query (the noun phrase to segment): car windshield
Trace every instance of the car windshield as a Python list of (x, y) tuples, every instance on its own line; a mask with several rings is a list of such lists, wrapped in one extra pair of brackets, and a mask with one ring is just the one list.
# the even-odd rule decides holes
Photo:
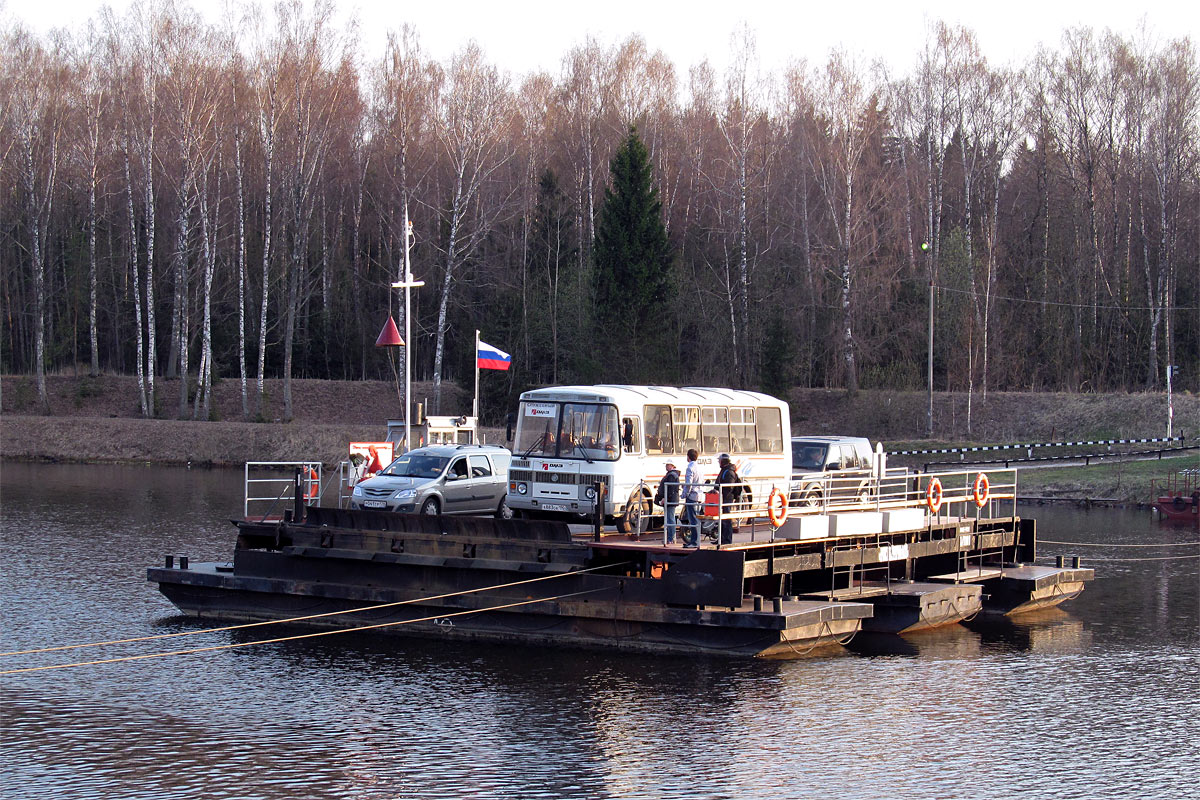
[(792, 441), (792, 470), (823, 470), (825, 463), (826, 445), (814, 442)]
[(395, 460), (379, 474), (384, 476), (434, 478), (439, 476), (444, 469), (449, 459), (445, 457), (410, 453), (401, 456)]

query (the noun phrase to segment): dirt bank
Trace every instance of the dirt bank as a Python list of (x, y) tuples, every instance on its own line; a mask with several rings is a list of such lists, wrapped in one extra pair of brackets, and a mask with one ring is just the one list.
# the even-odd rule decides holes
[[(226, 378), (216, 386), (210, 422), (177, 418), (179, 381), (158, 381), (159, 419), (141, 419), (133, 377), (105, 375), (97, 378), (49, 376), (50, 416), (37, 415), (34, 380), (26, 376), (0, 377), (0, 458), (97, 462), (140, 462), (239, 465), (249, 460), (291, 460), (317, 458), (331, 465), (345, 458), (348, 441), (382, 439), (387, 419), (400, 415), (394, 383), (375, 381), (293, 380), (293, 422), (282, 424), (282, 381), (268, 380), (262, 422), (242, 422), (240, 383)], [(1163, 394), (1080, 394), (990, 393), (986, 402), (958, 394), (935, 395), (935, 440), (941, 442), (1000, 442), (1078, 438), (1160, 437), (1165, 432), (1166, 406)], [(790, 397), (794, 433), (838, 433), (862, 435), (888, 443), (924, 441), (928, 399), (926, 393), (862, 391), (852, 398), (838, 390), (797, 390)], [(1195, 436), (1200, 425), (1200, 397), (1184, 394), (1175, 396), (1175, 432)], [(455, 385), (444, 386), (443, 413), (470, 413), (471, 395)], [(415, 383), (415, 398), (433, 398), (431, 384)], [(483, 431), (488, 441), (502, 441), (502, 430), (493, 427)]]

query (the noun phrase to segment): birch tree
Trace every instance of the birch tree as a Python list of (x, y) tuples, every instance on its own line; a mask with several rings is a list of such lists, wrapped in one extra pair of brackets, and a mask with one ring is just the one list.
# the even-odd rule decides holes
[(455, 275), (467, 259), (473, 256), (480, 243), (501, 215), (507, 213), (506, 203), (484, 204), (479, 202), (484, 189), (498, 170), (511, 156), (502, 135), (508, 125), (512, 104), (505, 80), (494, 66), (486, 63), (482, 51), (472, 43), (454, 56), (447, 72), (446, 84), (435, 101), (435, 134), (446, 162), (448, 196), (443, 209), (443, 222), (446, 232), (442, 242), (442, 277), (435, 334), (434, 381), (434, 409), (440, 413), (449, 303)]
[(49, 53), (23, 29), (17, 29), (4, 44), (16, 60), (10, 109), (12, 129), (19, 158), (21, 185), (25, 198), (25, 220), (28, 251), (34, 290), (34, 362), (39, 407), (42, 413), (50, 413), (45, 377), (46, 355), (46, 269), (47, 247), (51, 232), (52, 213), (62, 147), (65, 107), (56, 100), (58, 95), (67, 89), (57, 53)]
[(834, 239), (834, 259), (839, 276), (841, 317), (840, 345), (844, 386), (850, 393), (857, 392), (858, 382), (852, 287), (857, 265), (855, 247), (859, 223), (855, 193), (865, 153), (876, 131), (872, 127), (879, 118), (871, 113), (874, 96), (868, 89), (861, 70), (849, 56), (835, 50), (817, 82), (817, 109), (827, 128), (828, 149), (813, 170), (829, 216)]

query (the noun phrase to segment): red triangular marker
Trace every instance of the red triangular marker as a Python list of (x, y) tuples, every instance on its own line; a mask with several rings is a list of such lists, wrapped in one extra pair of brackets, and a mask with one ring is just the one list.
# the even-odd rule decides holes
[(404, 342), (391, 315), (390, 315), (379, 335), (375, 344), (376, 347), (398, 346), (404, 346)]

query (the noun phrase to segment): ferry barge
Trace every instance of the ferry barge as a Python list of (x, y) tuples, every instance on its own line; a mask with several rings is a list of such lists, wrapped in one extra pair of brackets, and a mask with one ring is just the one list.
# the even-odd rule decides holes
[[(202, 619), (287, 622), (317, 628), (356, 628), (403, 635), (663, 653), (699, 653), (790, 658), (845, 644), (858, 632), (900, 634), (961, 622), (980, 614), (1010, 615), (1058, 604), (1077, 595), (1095, 573), (1078, 565), (1036, 566), (1036, 523), (1015, 515), (1015, 472), (1009, 485), (993, 481), (981, 504), (975, 474), (884, 475), (869, 496), (791, 511), (775, 497), (717, 512), (739, 522), (732, 544), (668, 545), (647, 515), (631, 533), (602, 528), (600, 515), (591, 526), (552, 520), (416, 515), (307, 504), (313, 479), (307, 466), (292, 475), (291, 507), (278, 517), (248, 515), (235, 520), (237, 539), (231, 563), (196, 563), (175, 554), (148, 570), (148, 579), (184, 613)], [(1008, 501), (1012, 512), (1004, 515), (997, 506)]]

